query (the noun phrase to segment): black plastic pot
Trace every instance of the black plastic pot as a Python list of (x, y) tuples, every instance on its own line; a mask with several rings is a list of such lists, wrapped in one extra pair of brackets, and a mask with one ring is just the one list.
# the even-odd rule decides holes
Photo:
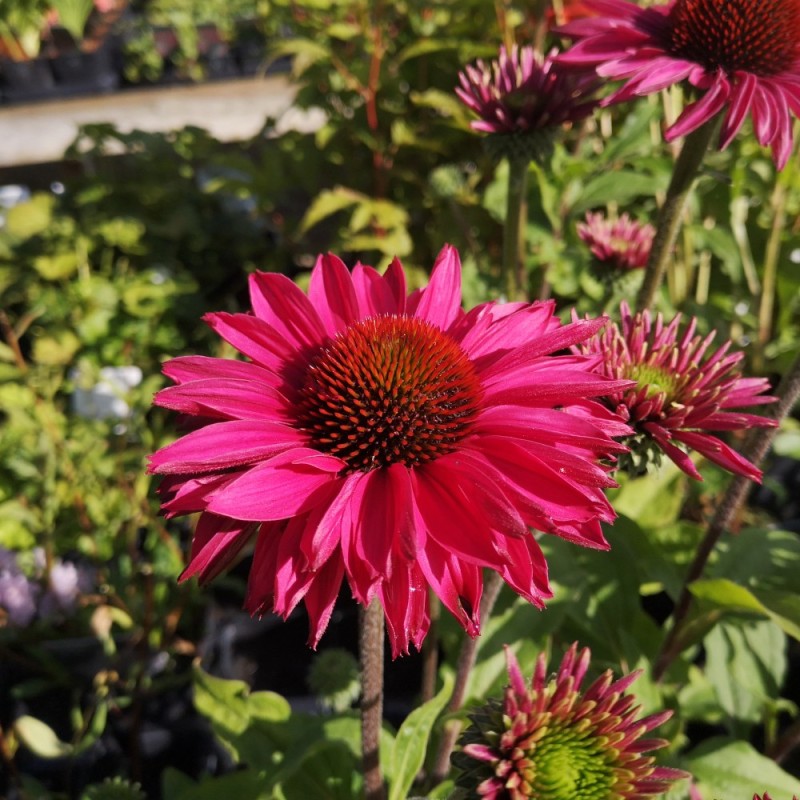
[(114, 91), (120, 84), (120, 74), (117, 66), (113, 47), (107, 43), (92, 52), (75, 51), (64, 53), (52, 59), (52, 69), (58, 89), (58, 94), (62, 96), (70, 96), (88, 93), (100, 93)]
[(3, 60), (0, 64), (0, 94), (5, 102), (19, 102), (45, 99), (56, 95), (56, 86), (54, 76), (49, 59), (37, 58), (26, 61), (19, 61)]

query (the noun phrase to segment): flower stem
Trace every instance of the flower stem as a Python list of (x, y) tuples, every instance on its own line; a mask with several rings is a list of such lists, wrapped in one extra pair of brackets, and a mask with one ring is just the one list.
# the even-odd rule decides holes
[[(477, 656), (478, 639), (469, 636), (464, 639), (458, 658), (456, 677), (452, 694), (446, 710), (446, 714), (452, 714), (460, 709), (465, 699), (469, 678)], [(453, 718), (445, 725), (431, 776), (435, 784), (444, 780), (449, 772), (450, 757), (462, 727), (462, 721)], [(503, 583), (500, 573), (490, 571), (485, 579), (482, 599), (480, 606), (481, 625), (488, 621)]]
[(508, 157), (509, 168), (506, 213), (503, 237), (503, 282), (507, 300), (511, 302), (521, 299), (526, 293), (523, 289), (525, 282), (523, 255), (524, 251), (524, 236), (526, 217), (527, 178), (529, 161), (525, 157)]
[(367, 608), (360, 609), (359, 616), (360, 637), (359, 642), (361, 669), (361, 734), (365, 795), (365, 800), (385, 800), (385, 793), (380, 763), (379, 743), (382, 724), (383, 687), (384, 635), (384, 621), (383, 610), (378, 600), (374, 599)]
[(652, 307), (660, 286), (677, 237), (686, 203), (693, 183), (717, 126), (716, 116), (688, 135), (677, 158), (665, 201), (659, 212), (655, 235), (645, 272), (644, 281), (637, 298), (637, 310), (642, 310)]
[[(751, 480), (741, 475), (735, 475), (729, 484), (710, 522), (706, 533), (697, 550), (687, 573), (673, 616), (673, 624), (654, 663), (653, 678), (659, 682), (670, 665), (685, 646), (682, 639), (692, 601), (691, 584), (702, 576), (708, 560), (722, 533), (728, 528), (744, 501)], [(777, 391), (778, 401), (772, 408), (772, 416), (779, 422), (787, 417), (800, 396), (800, 355), (798, 355), (789, 371), (785, 374)], [(777, 427), (752, 429), (741, 453), (746, 459), (758, 466), (768, 451), (777, 432)]]

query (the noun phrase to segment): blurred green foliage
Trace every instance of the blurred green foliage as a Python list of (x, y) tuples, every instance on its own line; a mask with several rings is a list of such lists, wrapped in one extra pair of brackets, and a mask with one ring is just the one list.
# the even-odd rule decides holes
[[(466, 306), (500, 295), (499, 266), (508, 169), (491, 161), (453, 92), (459, 69), (476, 57), (492, 57), (503, 39), (547, 41), (539, 3), (435, 2), (374, 3), (361, 0), (274, 1), (258, 11), (271, 32), (288, 31), (272, 50), (275, 58), (292, 55), (298, 107), (323, 109), (325, 123), (309, 135), (267, 119), (260, 135), (239, 147), (223, 146), (196, 128), (168, 134), (122, 133), (105, 124), (86, 127), (67, 155), (80, 167), (59, 193), (41, 192), (6, 213), (0, 244), (0, 546), (21, 551), (40, 545), (50, 557), (73, 554), (98, 569), (97, 586), (78, 617), (57, 630), (0, 630), (0, 653), (24, 654), (36, 667), (22, 694), (74, 679), (38, 646), (46, 637), (89, 635), (124, 669), (76, 700), (75, 741), (63, 742), (26, 720), (14, 736), (75, 750), (101, 736), (107, 710), (128, 707), (143, 692), (159, 691), (144, 666), (148, 652), (167, 652), (166, 684), (179, 672), (199, 635), (201, 597), (191, 586), (177, 586), (188, 531), (161, 518), (144, 458), (175, 435), (172, 420), (149, 405), (161, 383), (160, 361), (184, 353), (225, 354), (200, 320), (205, 311), (245, 308), (247, 274), (255, 269), (284, 271), (303, 284), (318, 252), (332, 251), (379, 267), (397, 254), (419, 286), (445, 240), (462, 252)], [(698, 601), (681, 656), (660, 685), (643, 676), (636, 687), (646, 711), (673, 707), (667, 761), (697, 772), (708, 797), (729, 797), (731, 764), (746, 791), (791, 792), (794, 778), (769, 761), (767, 785), (756, 781), (767, 767), (751, 741), (770, 746), (797, 709), (784, 695), (789, 651), (798, 647), (797, 536), (776, 530), (762, 513), (746, 512), (747, 529), (720, 549), (708, 575), (692, 588)], [(482, 637), (467, 696), (477, 701), (506, 681), (502, 644), (509, 643), (528, 672), (541, 649), (561, 651), (575, 639), (594, 649), (594, 670), (647, 668), (664, 635), (648, 604), (656, 598), (673, 603), (724, 476), (704, 466), (705, 484), (691, 486), (668, 465), (658, 474), (625, 481), (611, 496), (620, 518), (609, 534), (611, 553), (588, 552), (545, 536), (556, 596), (543, 613), (505, 592)], [(725, 153), (712, 153), (697, 187), (661, 300), (664, 311), (683, 310), (746, 350), (748, 371), (783, 373), (800, 342), (800, 184), (796, 160), (778, 177), (767, 154), (744, 132)], [(589, 209), (653, 221), (675, 155), (659, 134), (664, 110), (680, 98), (673, 93), (602, 111), (558, 142), (551, 164), (530, 166), (526, 276), (530, 297), (555, 297), (561, 309), (596, 313), (606, 300), (575, 227)], [(229, 776), (195, 782), (173, 770), (164, 775), (165, 797), (189, 799), (234, 793), (242, 797), (358, 797), (358, 720), (347, 710), (327, 719), (292, 713), (284, 698), (195, 672), (196, 705), (243, 767)], [(392, 784), (408, 790), (425, 759), (425, 744), (440, 735), (442, 694), (382, 742)], [(115, 416), (88, 419), (74, 410), (74, 392), (95, 390), (106, 366), (140, 368), (142, 383), (118, 392), (127, 410)], [(462, 632), (447, 615), (440, 621), (444, 678), (453, 671)], [(204, 15), (221, 25), (240, 11), (213, 6)], [(725, 737), (697, 747), (696, 725)], [(416, 741), (410, 761), (396, 748), (403, 735)], [(184, 6), (153, 3), (152, 14), (177, 14)], [(780, 440), (790, 453), (797, 431), (789, 425)], [(202, 21), (186, 3), (187, 26)]]

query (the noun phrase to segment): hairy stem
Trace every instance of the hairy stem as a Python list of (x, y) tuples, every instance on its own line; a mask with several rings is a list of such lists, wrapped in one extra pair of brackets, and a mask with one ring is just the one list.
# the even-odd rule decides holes
[(658, 292), (680, 228), (681, 220), (689, 194), (711, 140), (717, 127), (717, 119), (714, 118), (705, 123), (686, 137), (682, 148), (677, 158), (664, 203), (660, 210), (656, 226), (656, 232), (645, 272), (644, 281), (637, 298), (637, 311), (652, 307)]
[[(744, 502), (750, 483), (750, 479), (736, 474), (729, 484), (710, 522), (706, 533), (697, 550), (687, 573), (673, 616), (673, 624), (655, 661), (653, 672), (654, 680), (660, 681), (668, 668), (683, 648), (682, 636), (692, 602), (691, 584), (702, 576), (709, 558), (721, 535), (729, 526)], [(800, 355), (798, 355), (789, 371), (785, 374), (777, 391), (778, 401), (772, 408), (772, 416), (779, 422), (788, 416), (800, 394)], [(777, 427), (752, 429), (741, 452), (742, 456), (758, 466), (768, 451), (777, 432)]]
[[(446, 710), (446, 714), (452, 714), (460, 709), (465, 699), (468, 681), (477, 656), (478, 639), (467, 636), (464, 641), (458, 659), (456, 677), (452, 695)], [(445, 779), (449, 771), (450, 757), (462, 727), (461, 721), (453, 719), (445, 725), (432, 773), (433, 783), (439, 783)], [(490, 570), (484, 582), (484, 588), (480, 608), (480, 616), (481, 624), (485, 624), (489, 619), (503, 583), (500, 574)]]
[(379, 746), (382, 723), (383, 697), (384, 623), (383, 610), (378, 600), (374, 599), (366, 609), (360, 609), (359, 616), (360, 637), (359, 642), (361, 669), (361, 736), (363, 761), (365, 800), (385, 800), (385, 793), (380, 761)]

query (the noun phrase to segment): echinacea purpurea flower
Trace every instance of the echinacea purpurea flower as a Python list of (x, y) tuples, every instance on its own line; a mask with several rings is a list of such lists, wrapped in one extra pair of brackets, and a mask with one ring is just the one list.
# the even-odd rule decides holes
[(532, 46), (515, 46), (509, 51), (502, 45), (497, 59), (487, 63), (482, 60), (467, 66), (459, 75), (460, 86), (455, 89), (457, 96), (479, 117), (470, 124), (473, 129), (489, 134), (486, 145), (498, 155), (512, 155), (517, 151), (529, 158), (540, 160), (552, 145), (552, 137), (560, 126), (582, 120), (592, 113), (598, 102), (594, 94), (601, 84), (591, 72), (578, 73), (561, 69), (554, 60), (556, 50), (542, 57)]
[(461, 309), (460, 262), (455, 249), (443, 248), (427, 288), (407, 295), (403, 269), (395, 258), (384, 275), (358, 264), (351, 273), (335, 255), (319, 257), (306, 294), (284, 275), (257, 272), (249, 278), (253, 314), (209, 313), (207, 323), (249, 361), (189, 356), (166, 362), (164, 371), (177, 385), (161, 390), (153, 402), (186, 415), (199, 427), (152, 455), (149, 470), (165, 476), (161, 491), (167, 515), (201, 512), (183, 579), (197, 575), (203, 583), (220, 573), (256, 537), (245, 607), (255, 614), (271, 610), (285, 617), (303, 600), (309, 615), (313, 646), (324, 632), (344, 577), (358, 602), (366, 606), (376, 596), (383, 606), (394, 655), (421, 644), (429, 625), (428, 586), (472, 636), (478, 633), (483, 567), (495, 570), (519, 594), (540, 607), (550, 595), (546, 562), (530, 527), (591, 547), (607, 548), (599, 523), (615, 516), (602, 490), (613, 484), (603, 460), (625, 449), (612, 439), (630, 430), (594, 398), (628, 384), (596, 373), (593, 357), (551, 354), (583, 342), (605, 323), (602, 319), (561, 324), (551, 303), (487, 303), (465, 312)]
[(558, 59), (562, 63), (584, 68), (593, 66), (601, 77), (626, 82), (603, 102), (608, 104), (650, 94), (687, 79), (699, 98), (690, 104), (664, 134), (668, 142), (692, 132), (724, 110), (719, 143), (721, 150), (728, 146), (739, 131), (748, 114), (752, 117), (756, 138), (761, 145), (772, 148), (773, 159), (779, 170), (785, 166), (792, 149), (792, 113), (800, 117), (800, 0), (678, 0), (643, 8), (628, 0), (584, 0), (598, 15), (571, 22), (559, 28), (559, 32), (578, 41)]
[(632, 455), (646, 462), (651, 458), (656, 462), (662, 451), (690, 477), (702, 479), (688, 452), (694, 450), (730, 472), (760, 481), (761, 471), (717, 437), (718, 432), (776, 425), (773, 419), (741, 412), (734, 409), (773, 402), (775, 398), (763, 394), (770, 386), (766, 378), (743, 378), (737, 368), (744, 354), (730, 351), (730, 340), (714, 351), (710, 350), (716, 331), (705, 337), (696, 334), (697, 320), (693, 317), (683, 331), (679, 331), (680, 313), (666, 326), (660, 312), (653, 321), (649, 311), (632, 314), (626, 302), (621, 304), (621, 324), (613, 323), (574, 350), (600, 356), (600, 368), (608, 377), (632, 379), (636, 386), (613, 393), (604, 401), (633, 428), (634, 434), (626, 440)]
[(587, 212), (585, 221), (577, 224), (578, 235), (589, 247), (599, 266), (622, 272), (644, 268), (649, 256), (655, 230), (649, 223), (639, 223), (624, 212), (617, 220), (610, 220), (600, 213)]
[(588, 647), (579, 651), (574, 643), (565, 655), (555, 676), (548, 679), (546, 656), (539, 655), (530, 685), (526, 685), (514, 654), (505, 648), (510, 682), (501, 701), (493, 699), (470, 715), (472, 725), (461, 736), (462, 749), (453, 756), (453, 763), (463, 771), (456, 783), (471, 792), (468, 796), (500, 800), (637, 800), (663, 794), (675, 781), (690, 777), (681, 770), (655, 766), (654, 757), (645, 753), (668, 745), (665, 740), (641, 738), (671, 717), (671, 710), (637, 719), (640, 709), (634, 696), (625, 692), (640, 674), (639, 670), (615, 681), (609, 669), (582, 693), (581, 686), (591, 661)]

